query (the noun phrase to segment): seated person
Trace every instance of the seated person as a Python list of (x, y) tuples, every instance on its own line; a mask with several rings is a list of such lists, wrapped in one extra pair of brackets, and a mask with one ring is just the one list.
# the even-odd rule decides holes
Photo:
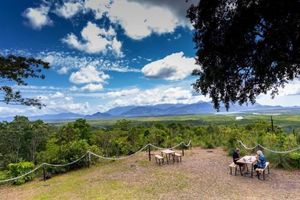
[(238, 148), (237, 147), (233, 153), (232, 158), (233, 158), (233, 162), (241, 168), (243, 168), (241, 170), (241, 174), (243, 170), (244, 172), (245, 167), (245, 164), (236, 162), (240, 159), (240, 149)]
[(257, 162), (254, 166), (254, 170), (256, 170), (258, 168), (263, 168), (261, 169), (265, 168), (266, 164), (266, 160), (264, 155), (262, 151), (260, 150), (258, 150), (257, 153), (256, 157), (257, 161)]

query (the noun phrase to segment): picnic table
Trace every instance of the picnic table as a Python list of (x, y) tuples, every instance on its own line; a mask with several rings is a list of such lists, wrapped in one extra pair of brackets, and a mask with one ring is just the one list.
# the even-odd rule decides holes
[(171, 158), (171, 154), (173, 156), (175, 153), (176, 152), (170, 149), (164, 149), (160, 151), (162, 152), (161, 153), (164, 158), (165, 155), (166, 159), (168, 165)]
[[(245, 156), (241, 158), (236, 162), (239, 163), (247, 165), (251, 165), (251, 177), (253, 177), (254, 169), (254, 165), (256, 162), (257, 161), (256, 156)], [(241, 175), (243, 175), (241, 168), (241, 166), (239, 166)]]

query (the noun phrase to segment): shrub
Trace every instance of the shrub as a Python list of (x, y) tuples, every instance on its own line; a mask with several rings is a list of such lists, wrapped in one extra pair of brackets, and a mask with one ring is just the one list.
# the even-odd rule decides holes
[[(13, 177), (17, 177), (22, 175), (34, 169), (34, 164), (31, 162), (26, 162), (22, 161), (17, 163), (12, 163), (8, 165), (9, 173), (10, 176)], [(28, 181), (31, 181), (34, 177), (34, 173), (27, 175), (14, 181), (13, 183), (17, 185), (23, 184), (24, 183)]]
[(300, 168), (300, 152), (293, 152), (289, 154), (290, 159), (294, 160), (293, 161), (294, 166), (297, 166), (295, 167)]
[[(40, 162), (45, 162), (53, 164), (66, 164), (74, 161), (78, 159), (84, 155), (88, 150), (98, 154), (100, 153), (99, 148), (94, 145), (89, 145), (86, 140), (77, 140), (61, 145), (56, 143), (56, 140), (52, 139), (54, 140), (49, 140), (46, 146), (46, 150), (38, 154), (38, 158)], [(59, 173), (67, 171), (71, 169), (79, 168), (84, 166), (86, 165), (86, 161), (87, 160), (83, 159), (78, 162), (71, 165), (69, 165), (65, 167), (47, 167), (47, 170), (52, 172), (50, 173)]]
[(8, 178), (9, 178), (9, 176), (8, 171), (0, 171), (0, 180), (4, 180)]

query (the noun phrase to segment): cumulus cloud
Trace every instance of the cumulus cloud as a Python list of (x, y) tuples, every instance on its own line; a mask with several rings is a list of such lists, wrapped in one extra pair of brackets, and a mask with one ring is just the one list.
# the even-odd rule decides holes
[[(47, 114), (59, 113), (68, 112), (82, 113), (86, 113), (90, 112), (90, 106), (88, 102), (80, 103), (75, 103), (73, 97), (68, 96), (65, 94), (61, 92), (56, 92), (54, 93), (50, 93), (46, 95), (39, 96), (44, 104), (48, 106), (44, 107), (38, 114), (42, 114), (40, 113)], [(34, 112), (38, 108), (32, 108)]]
[(173, 12), (174, 14), (182, 24), (185, 24), (186, 26), (190, 26), (190, 24), (186, 16), (188, 8), (193, 4), (197, 6), (200, 0), (187, 0), (189, 1), (181, 0), (171, 0), (173, 1), (167, 0), (130, 0), (128, 1), (138, 2), (138, 3), (147, 5), (152, 6), (157, 6), (166, 8)]
[(47, 105), (41, 109), (39, 109), (35, 107), (23, 106), (19, 106), (19, 108), (13, 107), (6, 105), (2, 107), (0, 105), (0, 115), (8, 117), (18, 115), (32, 116), (48, 114), (55, 114), (59, 113), (70, 112), (84, 114), (89, 114), (93, 112), (93, 110), (88, 102), (80, 102), (82, 103), (75, 102), (74, 98), (60, 91), (51, 91), (46, 94), (35, 96), (30, 96), (34, 98), (39, 98), (43, 104)]
[[(136, 2), (124, 0), (119, 0), (113, 2), (108, 12), (107, 11), (107, 15), (112, 22), (120, 25), (124, 30), (126, 35), (133, 39), (141, 39), (145, 37), (149, 36), (153, 33), (159, 34), (175, 32), (176, 27), (184, 25), (178, 20), (177, 16), (168, 9), (153, 5), (146, 6), (143, 4)], [(129, 12), (124, 12), (125, 9)]]
[(165, 57), (162, 59), (155, 61), (152, 62), (146, 65), (142, 68), (142, 72), (146, 77), (151, 78), (159, 79), (172, 80), (181, 80), (187, 77), (191, 74), (194, 69), (200, 69), (200, 66), (195, 64), (195, 62), (194, 58), (185, 57), (183, 52), (178, 52), (180, 53), (174, 53)]
[[(90, 114), (99, 111), (106, 111), (111, 108), (119, 106), (140, 105), (152, 105), (168, 103), (169, 104), (186, 104), (195, 103), (201, 101), (209, 101), (209, 99), (201, 95), (195, 94), (190, 86), (186, 86), (178, 84), (174, 84), (162, 86), (158, 86), (147, 89), (137, 88), (139, 87), (117, 89), (106, 91), (105, 90), (101, 91), (101, 86), (97, 86), (97, 83), (90, 83), (83, 86), (73, 86), (70, 88), (58, 88), (51, 86), (23, 86), (17, 88), (27, 97), (40, 98), (43, 103), (47, 105), (46, 107), (41, 110), (30, 107), (23, 107), (19, 110), (14, 110), (14, 115), (18, 114), (35, 115), (59, 113), (65, 112), (88, 113)], [(6, 108), (0, 108), (0, 114), (11, 112)], [(91, 104), (85, 102), (88, 98)], [(75, 101), (81, 101), (79, 103)]]
[(103, 89), (103, 85), (101, 84), (95, 84), (91, 83), (89, 84), (88, 84), (82, 87), (81, 89), (83, 90), (92, 91), (90, 92), (99, 91)]
[(85, 67), (89, 65), (94, 66), (99, 70), (104, 71), (112, 71), (124, 73), (127, 72), (141, 72), (141, 70), (137, 68), (133, 67), (129, 67), (129, 61), (123, 57), (118, 58), (110, 59), (104, 59), (104, 56), (107, 58), (107, 55), (91, 56), (81, 55), (76, 54), (78, 53), (72, 52), (46, 51), (41, 52), (37, 54), (30, 54), (29, 55), (27, 51), (26, 54), (18, 52), (13, 51), (8, 54), (14, 54), (23, 55), (27, 57), (35, 57), (43, 60), (50, 63), (52, 69), (56, 70), (60, 74), (66, 74), (73, 70), (76, 70)]
[(65, 3), (56, 9), (55, 13), (67, 19), (71, 18), (77, 14), (78, 12), (82, 10), (82, 6), (83, 6), (81, 2), (65, 2)]
[(81, 35), (82, 39), (81, 41), (75, 34), (71, 33), (66, 36), (62, 41), (67, 44), (71, 47), (84, 52), (93, 54), (96, 53), (103, 53), (105, 54), (109, 50), (119, 56), (123, 55), (122, 54), (121, 49), (122, 45), (120, 41), (117, 40), (115, 30), (111, 27), (107, 30), (99, 27), (95, 24), (91, 22), (88, 22), (86, 27), (81, 31)]
[(295, 79), (295, 80), (290, 82), (285, 85), (285, 87), (281, 88), (280, 87), (278, 92), (280, 96), (297, 95), (299, 95), (300, 93), (300, 79)]
[(49, 18), (48, 14), (50, 9), (50, 7), (41, 5), (40, 7), (34, 8), (27, 8), (23, 14), (23, 17), (27, 18), (29, 23), (33, 29), (40, 29), (45, 26), (48, 25), (52, 25), (53, 21)]
[(188, 104), (195, 103), (201, 101), (209, 101), (209, 99), (201, 95), (194, 94), (191, 88), (188, 88), (177, 86), (172, 87), (168, 86), (159, 86), (154, 88), (146, 89), (135, 88), (127, 89), (120, 89), (122, 90), (108, 92), (100, 96), (98, 96), (109, 101), (105, 104), (101, 104), (103, 105), (102, 109), (104, 111), (114, 107), (123, 106), (138, 105), (142, 106), (145, 105), (168, 104)]
[(125, 97), (132, 95), (136, 95), (136, 94), (140, 93), (140, 89), (136, 88), (131, 88), (133, 89), (125, 89), (117, 91), (113, 91), (106, 93), (106, 96), (110, 98), (114, 98)]
[(79, 71), (75, 72), (72, 73), (69, 80), (73, 83), (76, 84), (80, 84), (97, 83), (104, 83), (105, 81), (105, 80), (109, 79), (109, 75), (108, 75), (101, 71), (99, 71), (93, 66), (86, 66), (88, 67), (81, 68)]
[(100, 0), (102, 1), (96, 0), (86, 0), (84, 4), (84, 6), (85, 10), (89, 11), (90, 9), (94, 14), (96, 19), (99, 19), (103, 17), (104, 13), (106, 13), (109, 9), (111, 4), (111, 0)]
[[(172, 1), (168, 0), (95, 0), (75, 1), (69, 0), (71, 1), (63, 1), (63, 4), (54, 4), (55, 9), (53, 12), (66, 19), (70, 19), (79, 13), (85, 14), (89, 12), (94, 13), (95, 19), (102, 19), (104, 16), (109, 18), (110, 22), (121, 26), (128, 37), (139, 40), (149, 36), (154, 33), (159, 34), (170, 33), (174, 32), (177, 27), (185, 27), (192, 28), (186, 16), (186, 11), (192, 3), (197, 4), (200, 0), (189, 0), (191, 1), (176, 0)], [(49, 8), (50, 7), (44, 6), (37, 8), (28, 8), (25, 12), (25, 16), (29, 19), (34, 28), (40, 28), (43, 26), (52, 23), (48, 16)], [(70, 42), (72, 46), (76, 46), (77, 48), (87, 50), (88, 48), (79, 44), (82, 44), (75, 35), (71, 33), (65, 39)], [(118, 46), (119, 43), (113, 43)]]
[[(82, 6), (85, 13), (89, 12), (89, 11), (93, 12), (96, 19), (100, 19), (104, 16), (108, 17), (112, 23), (120, 25), (123, 29), (128, 37), (138, 40), (149, 36), (153, 33), (159, 34), (168, 33), (172, 33), (178, 27), (187, 27), (191, 28), (190, 24), (186, 18), (186, 10), (192, 3), (197, 2), (196, 0), (188, 1), (190, 2), (180, 1), (156, 1), (122, 0), (86, 0)], [(79, 12), (79, 9), (76, 10)]]

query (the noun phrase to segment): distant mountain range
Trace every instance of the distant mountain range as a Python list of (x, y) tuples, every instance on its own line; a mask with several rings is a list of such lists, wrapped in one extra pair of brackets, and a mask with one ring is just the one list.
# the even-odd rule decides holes
[[(91, 119), (108, 119), (112, 118), (133, 117), (141, 117), (164, 116), (189, 115), (204, 114), (216, 114), (216, 111), (213, 107), (211, 103), (205, 102), (199, 102), (192, 104), (163, 104), (144, 106), (130, 106), (118, 107), (111, 109), (104, 113), (98, 112), (91, 115), (84, 115), (73, 113), (63, 113), (50, 115), (30, 116), (29, 119), (32, 120), (36, 120), (40, 119), (46, 121), (57, 121), (72, 120), (80, 118)], [(245, 106), (233, 105), (231, 106), (229, 112), (226, 112), (226, 109), (222, 106), (219, 113), (223, 114), (230, 113), (267, 113), (265, 112), (271, 113), (280, 112), (278, 113), (287, 112), (296, 112), (300, 113), (300, 107), (292, 107), (272, 106), (268, 106), (257, 104)], [(0, 118), (1, 121), (12, 121), (13, 117), (7, 118)]]

